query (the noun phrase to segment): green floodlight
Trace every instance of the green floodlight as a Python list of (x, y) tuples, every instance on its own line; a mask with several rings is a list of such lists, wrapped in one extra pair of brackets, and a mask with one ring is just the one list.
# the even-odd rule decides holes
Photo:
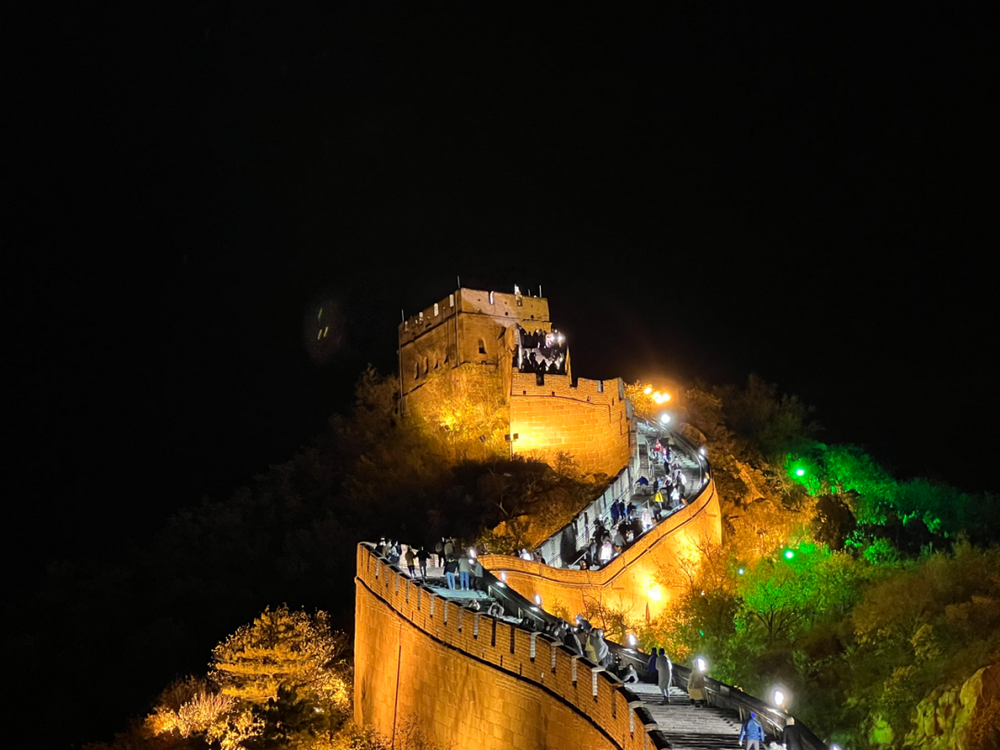
[(807, 471), (803, 468), (798, 468), (795, 470), (795, 474), (797, 477), (801, 477), (805, 476), (806, 472)]
[(784, 555), (785, 559), (789, 560), (793, 559), (793, 558), (795, 554), (793, 550), (789, 549), (785, 550)]

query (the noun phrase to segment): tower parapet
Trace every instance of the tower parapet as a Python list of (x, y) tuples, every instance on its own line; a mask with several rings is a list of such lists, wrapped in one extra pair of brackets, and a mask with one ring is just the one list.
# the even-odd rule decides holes
[(399, 326), (399, 382), (403, 415), (417, 413), (432, 421), (446, 419), (450, 404), (469, 399), (491, 399), (490, 413), (498, 413), (511, 452), (553, 462), (559, 453), (573, 456), (582, 472), (614, 476), (630, 461), (630, 412), (621, 379), (599, 380), (573, 379), (569, 349), (564, 336), (552, 327), (547, 298), (522, 295), (515, 286), (514, 294), (462, 288), (404, 320)]

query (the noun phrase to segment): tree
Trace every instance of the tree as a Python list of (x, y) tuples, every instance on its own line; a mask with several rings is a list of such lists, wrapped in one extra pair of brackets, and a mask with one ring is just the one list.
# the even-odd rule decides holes
[(243, 626), (214, 649), (209, 678), (220, 687), (222, 693), (252, 706), (263, 707), (270, 701), (278, 701), (281, 690), (284, 703), (303, 701), (329, 716), (345, 715), (349, 709), (349, 686), (343, 658), (347, 653), (348, 641), (345, 634), (331, 631), (325, 611), (311, 616), (303, 611), (291, 612), (286, 605), (274, 610), (268, 608), (249, 625)]

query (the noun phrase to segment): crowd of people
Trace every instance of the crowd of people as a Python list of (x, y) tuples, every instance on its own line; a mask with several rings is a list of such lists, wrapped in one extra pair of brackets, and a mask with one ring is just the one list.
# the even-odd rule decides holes
[(566, 352), (565, 337), (557, 331), (545, 331), (538, 329), (530, 333), (519, 327), (519, 347), (514, 351), (513, 366), (521, 372), (565, 374), (567, 357)]

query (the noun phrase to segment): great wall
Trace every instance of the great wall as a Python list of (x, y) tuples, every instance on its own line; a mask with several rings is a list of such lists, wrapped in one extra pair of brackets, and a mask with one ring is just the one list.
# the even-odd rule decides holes
[[(569, 452), (585, 472), (606, 477), (606, 490), (564, 528), (539, 547), (545, 562), (489, 553), (480, 558), (489, 582), (488, 593), (517, 612), (517, 618), (491, 617), (449, 596), (449, 593), (408, 576), (365, 544), (358, 546), (356, 589), (355, 721), (403, 744), (412, 732), (444, 748), (705, 748), (736, 744), (732, 728), (753, 709), (763, 720), (771, 736), (789, 746), (819, 750), (828, 747), (783, 711), (710, 678), (705, 681), (711, 707), (692, 719), (683, 712), (686, 692), (665, 712), (643, 689), (650, 686), (626, 687), (614, 673), (569, 650), (561, 641), (523, 625), (533, 621), (541, 625), (556, 619), (550, 612), (584, 612), (588, 603), (599, 603), (648, 621), (668, 605), (670, 590), (661, 583), (661, 573), (694, 564), (700, 544), (721, 540), (720, 504), (704, 448), (685, 441), (678, 433), (669, 438), (679, 453), (687, 456), (685, 475), (691, 490), (680, 505), (599, 569), (580, 569), (562, 552), (578, 550), (615, 500), (632, 498), (640, 477), (653, 475), (645, 432), (653, 428), (636, 416), (621, 381), (573, 379), (567, 347), (552, 327), (545, 298), (461, 289), (399, 324), (400, 401), (404, 414), (441, 419), (443, 403), (463, 396), (473, 382), (478, 397), (493, 398), (512, 453), (549, 460)], [(644, 673), (646, 656), (625, 646), (610, 644), (620, 663), (631, 662)], [(549, 348), (525, 355), (526, 330), (540, 331)], [(674, 668), (679, 689), (686, 686), (690, 670), (681, 664)], [(548, 359), (539, 367), (533, 353)]]

